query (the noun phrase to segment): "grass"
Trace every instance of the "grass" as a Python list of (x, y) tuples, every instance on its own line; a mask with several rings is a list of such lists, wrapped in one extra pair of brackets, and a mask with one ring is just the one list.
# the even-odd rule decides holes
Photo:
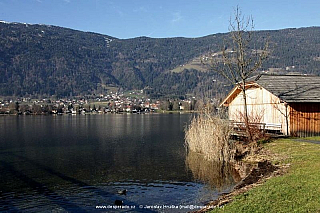
[[(289, 170), (285, 175), (276, 177), (269, 179), (262, 185), (252, 189), (244, 194), (235, 197), (233, 202), (211, 212), (296, 212), (320, 212), (320, 145), (308, 143), (298, 142), (288, 139), (281, 139), (264, 145), (268, 149), (272, 152), (284, 156), (288, 156), (284, 159), (280, 160), (279, 164), (290, 164)], [(313, 140), (317, 138), (309, 138)]]
[(183, 65), (184, 66), (179, 66), (175, 68), (172, 70), (170, 71), (172, 72), (179, 73), (186, 69), (196, 69), (203, 72), (207, 71), (207, 70), (201, 63), (200, 58), (196, 58), (194, 59), (188, 63)]

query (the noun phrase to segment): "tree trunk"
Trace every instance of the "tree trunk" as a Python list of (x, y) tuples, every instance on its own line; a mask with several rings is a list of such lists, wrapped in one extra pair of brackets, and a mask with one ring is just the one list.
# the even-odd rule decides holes
[(246, 131), (246, 136), (248, 137), (248, 141), (251, 142), (252, 142), (252, 137), (250, 129), (250, 125), (248, 113), (247, 104), (246, 93), (245, 84), (245, 80), (243, 80), (243, 84), (241, 88), (242, 89), (244, 104), (244, 119)]
[(286, 102), (285, 105), (285, 112), (286, 126), (286, 134), (289, 135), (289, 122), (288, 115), (289, 117), (288, 112), (288, 106)]

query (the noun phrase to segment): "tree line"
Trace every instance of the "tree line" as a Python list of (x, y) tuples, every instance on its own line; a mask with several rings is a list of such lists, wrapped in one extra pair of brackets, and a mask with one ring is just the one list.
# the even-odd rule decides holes
[[(66, 97), (107, 92), (109, 87), (117, 87), (127, 89), (147, 89), (152, 97), (177, 97), (189, 95), (205, 96), (209, 94), (214, 95), (226, 92), (225, 82), (221, 79), (216, 84), (212, 84), (212, 80), (217, 78), (217, 74), (193, 69), (187, 69), (179, 73), (169, 72), (174, 68), (189, 62), (193, 59), (209, 53), (220, 52), (224, 42), (229, 39), (228, 34), (218, 34), (197, 38), (163, 38), (159, 39), (144, 37), (129, 39), (119, 39), (104, 35), (73, 30), (59, 27), (40, 25), (12, 24), (0, 23), (0, 93), (4, 96), (49, 96)], [(293, 71), (315, 74), (320, 74), (320, 27), (312, 27), (308, 28), (290, 29), (268, 31), (255, 31), (256, 41), (252, 49), (259, 49), (263, 44), (263, 40), (268, 37), (270, 41), (269, 56), (259, 71), (271, 68), (281, 68), (284, 72)]]

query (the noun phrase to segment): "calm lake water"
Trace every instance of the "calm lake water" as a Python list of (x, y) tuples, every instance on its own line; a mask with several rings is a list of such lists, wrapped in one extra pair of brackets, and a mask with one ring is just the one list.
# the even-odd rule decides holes
[[(234, 184), (232, 175), (222, 177), (223, 181), (213, 182), (204, 174), (203, 165), (212, 170), (208, 173), (211, 177), (220, 172), (215, 166), (211, 167), (203, 163), (196, 157), (187, 155), (184, 145), (184, 129), (191, 118), (191, 114), (124, 114), (120, 115), (109, 114), (105, 115), (21, 116), (0, 116), (0, 211), (26, 211), (30, 212), (47, 211), (69, 212), (118, 211), (110, 208), (117, 200), (121, 200), (127, 209), (121, 211), (134, 212), (160, 212), (164, 210), (162, 205), (202, 205), (217, 197), (218, 193), (230, 190)], [(160, 205), (163, 209), (146, 209), (152, 205)], [(117, 191), (127, 189), (126, 195), (117, 193)], [(105, 206), (107, 209), (97, 209), (96, 206)], [(191, 211), (187, 209), (180, 212)]]

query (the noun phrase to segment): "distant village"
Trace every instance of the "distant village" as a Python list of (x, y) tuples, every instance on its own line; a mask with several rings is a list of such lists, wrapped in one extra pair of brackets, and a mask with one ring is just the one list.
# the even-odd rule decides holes
[(133, 91), (129, 93), (112, 93), (104, 95), (100, 95), (84, 97), (79, 97), (56, 99), (51, 99), (45, 98), (41, 99), (23, 98), (4, 98), (0, 99), (0, 114), (5, 115), (5, 114), (18, 115), (30, 115), (53, 114), (93, 114), (116, 113), (148, 113), (153, 112), (176, 111), (193, 111), (200, 107), (202, 101), (196, 101), (195, 97), (185, 100), (170, 99), (164, 100), (153, 100), (143, 96), (142, 92)]

